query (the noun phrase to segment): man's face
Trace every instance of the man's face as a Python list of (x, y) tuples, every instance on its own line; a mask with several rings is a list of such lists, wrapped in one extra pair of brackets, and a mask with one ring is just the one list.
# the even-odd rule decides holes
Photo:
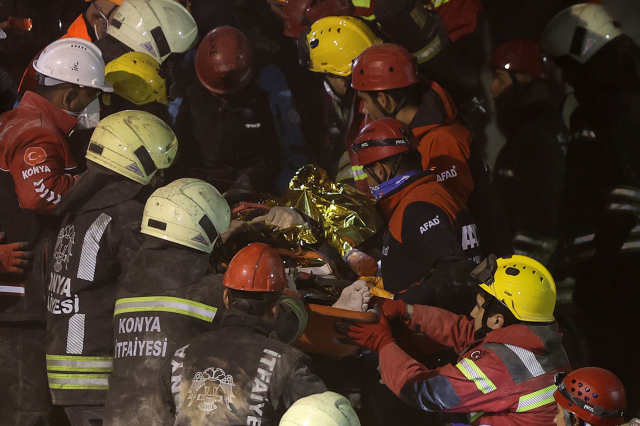
[(360, 99), (364, 102), (364, 113), (368, 116), (370, 120), (375, 121), (384, 118), (385, 116), (381, 110), (376, 106), (371, 97), (367, 92), (358, 91), (358, 95)]
[(331, 85), (333, 89), (339, 96), (343, 96), (346, 94), (347, 90), (350, 86), (351, 82), (351, 77), (346, 77), (334, 75), (329, 73), (324, 74), (326, 81)]
[(490, 91), (494, 99), (501, 95), (507, 88), (513, 85), (513, 81), (508, 71), (501, 69), (495, 69), (493, 73), (494, 78), (490, 86)]
[(556, 403), (557, 407), (557, 414), (554, 420), (554, 423), (559, 426), (572, 426), (570, 425), (566, 425), (565, 419), (564, 416), (564, 410), (560, 405)]
[(473, 309), (470, 315), (474, 320), (474, 328), (477, 332), (482, 326), (482, 321), (484, 314), (485, 309), (481, 307), (485, 304), (485, 300), (479, 293), (476, 297), (476, 305)]
[(73, 93), (67, 92), (67, 96), (65, 96), (65, 108), (69, 111), (76, 112), (80, 112), (84, 110), (87, 106), (97, 98), (101, 91), (102, 90), (90, 87), (79, 87), (73, 90)]

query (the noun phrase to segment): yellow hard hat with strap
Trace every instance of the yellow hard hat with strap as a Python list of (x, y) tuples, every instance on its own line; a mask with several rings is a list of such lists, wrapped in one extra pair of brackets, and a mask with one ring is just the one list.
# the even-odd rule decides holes
[(553, 314), (556, 301), (556, 287), (553, 278), (547, 269), (539, 262), (529, 257), (518, 255), (499, 258), (491, 255), (470, 273), (482, 289), (506, 306), (518, 320), (528, 322), (551, 322), (555, 320)]
[(309, 51), (309, 67), (311, 71), (334, 74), (340, 76), (351, 76), (352, 63), (365, 49), (381, 41), (367, 25), (364, 21), (358, 18), (346, 16), (339, 17), (326, 17), (319, 20), (312, 25), (306, 37), (306, 46)]

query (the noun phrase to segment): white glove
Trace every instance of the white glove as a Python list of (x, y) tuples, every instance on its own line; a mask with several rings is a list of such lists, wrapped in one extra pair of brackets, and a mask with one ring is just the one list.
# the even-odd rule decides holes
[(343, 289), (339, 300), (331, 307), (361, 312), (367, 311), (369, 302), (371, 297), (368, 286), (364, 280), (357, 280), (351, 285)]
[(275, 206), (277, 207), (272, 207), (268, 214), (254, 218), (253, 221), (264, 221), (265, 224), (275, 226), (281, 229), (283, 229), (306, 224), (305, 220), (300, 213), (298, 213), (294, 208)]

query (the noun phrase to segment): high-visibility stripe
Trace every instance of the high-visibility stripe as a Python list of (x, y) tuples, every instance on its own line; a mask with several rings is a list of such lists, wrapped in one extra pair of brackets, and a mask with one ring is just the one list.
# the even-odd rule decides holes
[(208, 322), (212, 322), (217, 312), (217, 308), (190, 300), (173, 297), (139, 297), (137, 298), (128, 298), (120, 299), (116, 301), (114, 316), (121, 314), (135, 312), (147, 312), (152, 311), (169, 312), (194, 317)]
[(88, 229), (85, 235), (82, 246), (77, 275), (78, 278), (89, 281), (93, 281), (95, 273), (98, 252), (100, 247), (99, 245), (106, 228), (112, 219), (109, 215), (102, 213), (92, 224)]
[(13, 295), (24, 296), (25, 292), (25, 290), (24, 285), (0, 285), (0, 294), (6, 294)]
[(537, 377), (541, 375), (546, 374), (543, 368), (536, 358), (533, 352), (527, 350), (520, 347), (508, 344), (505, 344), (505, 346), (515, 353), (533, 377)]
[(113, 371), (113, 357), (106, 357), (76, 356), (46, 355), (47, 371), (89, 372), (98, 372), (107, 373)]
[(436, 37), (432, 42), (419, 51), (413, 54), (417, 59), (420, 64), (424, 63), (431, 59), (439, 53), (442, 48), (442, 44), (440, 38), (441, 37)]
[(607, 210), (615, 212), (625, 212), (623, 213), (630, 212), (636, 214), (640, 213), (640, 206), (632, 204), (611, 203), (607, 205)]
[(351, 168), (353, 176), (356, 181), (361, 180), (367, 179), (367, 175), (364, 170), (363, 166), (352, 166), (352, 168)]
[(515, 243), (519, 242), (534, 245), (539, 247), (543, 250), (554, 250), (556, 245), (555, 241), (551, 240), (536, 239), (520, 233), (519, 233), (513, 238), (513, 242)]
[(53, 389), (102, 390), (108, 390), (108, 374), (70, 374), (48, 373), (49, 388)]
[(280, 302), (290, 307), (292, 311), (298, 319), (298, 329), (295, 336), (293, 341), (288, 343), (291, 344), (300, 336), (301, 336), (306, 328), (308, 320), (308, 314), (304, 308), (299, 305), (293, 300), (289, 298), (285, 298)]
[(371, 0), (352, 0), (352, 4), (356, 7), (369, 8), (371, 5)]
[(557, 388), (557, 386), (553, 385), (533, 393), (522, 396), (519, 399), (518, 406), (515, 412), (523, 412), (535, 409), (544, 405), (549, 404), (554, 402), (553, 394)]
[(615, 197), (619, 197), (633, 200), (640, 203), (640, 191), (637, 190), (637, 188), (616, 188), (610, 192), (610, 196), (611, 195)]
[(85, 330), (85, 314), (76, 313), (69, 318), (68, 325), (67, 340), (66, 353), (71, 354), (82, 354), (83, 350)]
[(482, 393), (487, 394), (491, 392), (496, 390), (497, 388), (494, 384), (471, 359), (463, 358), (456, 366), (462, 373), (467, 379), (473, 381), (476, 386)]
[(437, 8), (441, 6), (446, 3), (447, 3), (451, 0), (432, 0), (432, 6), (435, 8)]
[(635, 251), (640, 249), (640, 241), (636, 240), (632, 241), (628, 241), (623, 244), (621, 248), (622, 251)]
[(473, 422), (478, 419), (483, 415), (484, 415), (484, 412), (472, 412), (468, 414), (470, 415), (470, 417), (469, 421), (471, 422), (469, 423)]
[(595, 236), (595, 234), (591, 233), (593, 234), (590, 234), (575, 238), (573, 241), (574, 246), (575, 245), (593, 241)]

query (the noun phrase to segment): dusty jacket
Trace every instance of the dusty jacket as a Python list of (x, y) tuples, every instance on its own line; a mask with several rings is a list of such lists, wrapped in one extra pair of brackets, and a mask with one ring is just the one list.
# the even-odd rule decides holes
[(114, 353), (113, 372), (109, 378), (109, 390), (106, 403), (105, 425), (153, 424), (149, 421), (155, 414), (150, 410), (157, 385), (157, 378), (166, 359), (197, 335), (216, 329), (219, 325), (224, 310), (222, 276), (215, 274), (206, 275), (209, 259), (208, 253), (174, 246), (154, 237), (142, 236), (144, 242), (131, 263), (137, 266), (131, 269), (124, 279), (118, 292), (113, 319)]
[(46, 265), (45, 253), (52, 251), (60, 220), (52, 215), (53, 210), (76, 180), (71, 174), (76, 166), (67, 145), (67, 136), (78, 120), (33, 92), (28, 92), (18, 107), (0, 116), (0, 230), (5, 233), (4, 243), (28, 241), (34, 254), (33, 268), (23, 275), (7, 275), (1, 278), (5, 291), (0, 296), (0, 321), (44, 321), (45, 310), (44, 301), (44, 272)]
[(226, 311), (219, 330), (201, 335), (176, 351), (162, 376), (161, 396), (155, 399), (163, 405), (157, 409), (166, 415), (163, 424), (174, 425), (171, 410), (176, 410), (175, 425), (276, 425), (285, 410), (302, 397), (326, 391), (325, 384), (310, 371), (310, 359), (302, 352), (284, 343), (267, 337), (272, 330), (263, 320), (237, 312)]
[(411, 324), (411, 328), (454, 350), (461, 355), (456, 365), (449, 365), (430, 371), (420, 363), (410, 357), (394, 343), (385, 346), (380, 352), (381, 375), (384, 382), (397, 395), (407, 403), (427, 411), (442, 411), (456, 413), (469, 413), (471, 425), (522, 426), (553, 425), (557, 409), (552, 395), (555, 390), (554, 377), (557, 372), (569, 371), (570, 365), (561, 344), (561, 338), (556, 325), (524, 325), (518, 324), (492, 331), (479, 341), (474, 341), (474, 323), (465, 316), (459, 316), (438, 308), (415, 305)]
[[(47, 337), (46, 348), (49, 383), (54, 404), (63, 405), (103, 404), (108, 386), (108, 373), (112, 372), (113, 358), (112, 330), (111, 325), (120, 273), (126, 267), (138, 248), (138, 242), (134, 235), (138, 228), (142, 215), (146, 193), (144, 186), (118, 175), (108, 175), (101, 181), (102, 174), (96, 177), (91, 168), (62, 202), (69, 205), (70, 210), (63, 221), (49, 267), (49, 280), (47, 286)], [(97, 192), (88, 190), (97, 187), (93, 185), (85, 186), (83, 181), (95, 178), (104, 185)], [(89, 199), (81, 203), (78, 210), (72, 201), (75, 197), (82, 199), (89, 191)]]
[[(425, 171), (412, 177), (397, 189), (387, 194), (380, 200), (379, 205), (388, 223), (388, 227), (383, 240), (382, 276), (384, 281), (385, 289), (393, 293), (400, 293), (430, 274), (432, 270), (447, 263), (459, 261), (466, 258), (479, 262), (480, 256), (479, 248), (480, 244), (475, 224), (465, 205), (449, 193), (437, 180), (437, 175)], [(419, 303), (421, 295), (416, 287), (403, 296), (408, 303)]]

